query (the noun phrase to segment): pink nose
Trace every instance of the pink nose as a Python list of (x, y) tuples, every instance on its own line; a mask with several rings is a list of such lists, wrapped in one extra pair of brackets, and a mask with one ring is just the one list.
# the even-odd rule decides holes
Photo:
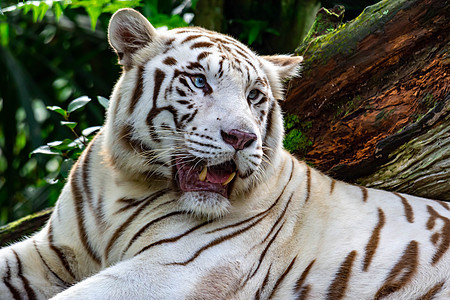
[(242, 150), (250, 146), (257, 138), (256, 134), (252, 133), (245, 132), (235, 129), (233, 129), (228, 132), (221, 131), (221, 134), (224, 141), (232, 146), (233, 146), (234, 149), (238, 150)]

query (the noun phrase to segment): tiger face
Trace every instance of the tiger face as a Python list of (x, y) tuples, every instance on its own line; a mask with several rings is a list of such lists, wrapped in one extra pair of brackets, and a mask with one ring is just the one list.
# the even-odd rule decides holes
[(115, 166), (131, 176), (139, 176), (145, 180), (159, 176), (169, 179), (180, 192), (180, 202), (183, 208), (203, 216), (216, 217), (225, 214), (229, 209), (233, 200), (267, 176), (271, 161), (281, 147), (281, 140), (283, 132), (280, 111), (276, 100), (283, 97), (281, 79), (295, 75), (302, 58), (285, 56), (259, 57), (244, 45), (227, 36), (199, 28), (184, 28), (158, 33), (143, 16), (132, 10), (121, 10), (112, 17), (109, 29), (109, 40), (125, 70), (111, 97), (112, 107), (109, 111), (106, 125), (108, 150)]

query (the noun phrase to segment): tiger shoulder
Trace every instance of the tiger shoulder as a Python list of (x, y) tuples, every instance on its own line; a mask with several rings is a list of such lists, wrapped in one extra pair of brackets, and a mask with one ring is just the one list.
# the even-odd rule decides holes
[(123, 71), (112, 93), (105, 124), (74, 165), (49, 220), (43, 229), (31, 237), (0, 250), (0, 299), (354, 299), (450, 299), (450, 208), (449, 203), (351, 185), (328, 177), (296, 159), (282, 148), (283, 120), (278, 101), (284, 98), (283, 80), (297, 75), (302, 57), (285, 55), (259, 56), (237, 40), (222, 34), (196, 27), (182, 28), (159, 32), (137, 11), (123, 8), (113, 15), (108, 30), (109, 41), (123, 67)]

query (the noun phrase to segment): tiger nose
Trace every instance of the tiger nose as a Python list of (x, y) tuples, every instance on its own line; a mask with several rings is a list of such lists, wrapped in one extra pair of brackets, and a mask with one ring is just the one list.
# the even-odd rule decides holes
[(228, 132), (221, 131), (221, 134), (223, 139), (226, 143), (231, 145), (234, 149), (238, 150), (242, 150), (250, 146), (257, 138), (256, 134), (242, 131), (235, 129), (233, 129)]

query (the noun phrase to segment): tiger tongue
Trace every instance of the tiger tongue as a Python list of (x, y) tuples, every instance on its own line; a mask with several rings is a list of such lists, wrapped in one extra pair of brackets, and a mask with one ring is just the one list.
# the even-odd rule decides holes
[(226, 182), (232, 173), (232, 172), (220, 170), (212, 168), (210, 170), (209, 168), (206, 177), (207, 180), (212, 183), (222, 183)]

